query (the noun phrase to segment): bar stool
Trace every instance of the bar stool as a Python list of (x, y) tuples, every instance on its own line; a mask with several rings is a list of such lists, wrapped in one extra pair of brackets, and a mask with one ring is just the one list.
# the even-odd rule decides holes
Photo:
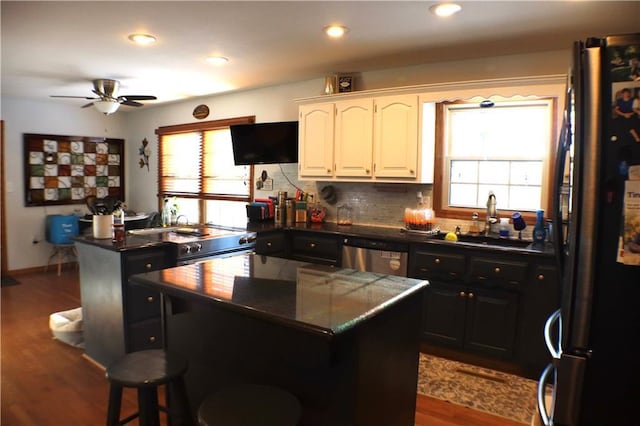
[[(106, 376), (110, 383), (107, 426), (123, 425), (138, 417), (140, 426), (160, 426), (159, 411), (167, 413), (169, 425), (192, 425), (193, 421), (188, 402), (183, 376), (187, 369), (187, 360), (180, 355), (157, 349), (133, 352), (126, 355), (121, 359), (106, 369)], [(120, 416), (122, 393), (124, 387), (136, 388), (138, 395), (138, 411), (121, 420)], [(165, 407), (159, 405), (157, 390), (159, 385), (165, 385), (166, 395)], [(176, 404), (170, 405), (171, 400)]]
[(290, 393), (276, 387), (253, 384), (246, 384), (232, 387), (213, 394), (205, 398), (198, 410), (198, 421), (200, 426), (245, 426), (249, 425), (272, 426), (294, 426), (298, 424), (301, 414), (301, 407), (297, 398)]

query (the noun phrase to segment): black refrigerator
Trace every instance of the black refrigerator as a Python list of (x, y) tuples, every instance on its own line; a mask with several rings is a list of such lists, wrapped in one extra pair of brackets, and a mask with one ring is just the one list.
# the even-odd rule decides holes
[(640, 83), (640, 33), (589, 39), (574, 44), (571, 70), (568, 75), (567, 94), (554, 180), (553, 233), (559, 267), (562, 272), (561, 306), (548, 320), (543, 331), (550, 354), (550, 363), (542, 373), (538, 389), (538, 405), (542, 423), (546, 425), (640, 425)]

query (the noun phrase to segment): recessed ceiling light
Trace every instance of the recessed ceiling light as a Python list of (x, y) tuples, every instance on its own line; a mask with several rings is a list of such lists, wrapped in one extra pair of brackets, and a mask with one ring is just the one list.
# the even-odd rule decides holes
[(226, 64), (229, 60), (228, 58), (221, 56), (210, 56), (206, 58), (207, 62), (214, 65), (222, 65)]
[(431, 12), (440, 17), (448, 17), (457, 13), (461, 11), (461, 6), (455, 3), (441, 3), (432, 6), (429, 8)]
[(130, 34), (128, 37), (129, 40), (139, 45), (148, 45), (156, 42), (156, 37), (153, 36), (148, 34), (134, 33), (136, 34)]
[(348, 28), (343, 26), (337, 25), (332, 25), (324, 28), (323, 30), (329, 37), (334, 38), (339, 38), (343, 36), (347, 31), (348, 33)]

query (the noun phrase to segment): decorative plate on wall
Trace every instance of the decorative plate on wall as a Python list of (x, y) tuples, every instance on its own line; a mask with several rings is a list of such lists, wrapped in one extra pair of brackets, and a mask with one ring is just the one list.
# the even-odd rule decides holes
[(199, 119), (203, 119), (207, 117), (208, 117), (210, 111), (207, 105), (201, 104), (194, 108), (193, 113), (194, 118)]

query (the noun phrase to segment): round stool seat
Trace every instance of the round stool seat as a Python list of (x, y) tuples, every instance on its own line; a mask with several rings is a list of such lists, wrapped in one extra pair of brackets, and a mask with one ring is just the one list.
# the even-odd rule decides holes
[(160, 349), (155, 349), (129, 353), (112, 365), (106, 369), (106, 376), (111, 381), (127, 387), (154, 386), (165, 383), (184, 374), (187, 369), (187, 360), (178, 354), (166, 352)]
[[(159, 411), (167, 413), (168, 424), (193, 425), (193, 418), (190, 408), (183, 377), (188, 365), (187, 360), (180, 355), (157, 349), (129, 353), (106, 369), (106, 376), (110, 383), (109, 392), (109, 404), (107, 414), (107, 426), (121, 426), (138, 417), (140, 425), (149, 426), (160, 426)], [(138, 411), (122, 419), (120, 417), (122, 394), (124, 387), (136, 388), (138, 396)], [(158, 405), (158, 385), (165, 385), (165, 406)]]
[(243, 426), (250, 425), (271, 426), (294, 426), (298, 423), (301, 413), (301, 407), (297, 397), (277, 387), (250, 384), (232, 387), (213, 394), (207, 397), (200, 406), (198, 412), (198, 420), (200, 425), (205, 426), (221, 425), (228, 426)]

